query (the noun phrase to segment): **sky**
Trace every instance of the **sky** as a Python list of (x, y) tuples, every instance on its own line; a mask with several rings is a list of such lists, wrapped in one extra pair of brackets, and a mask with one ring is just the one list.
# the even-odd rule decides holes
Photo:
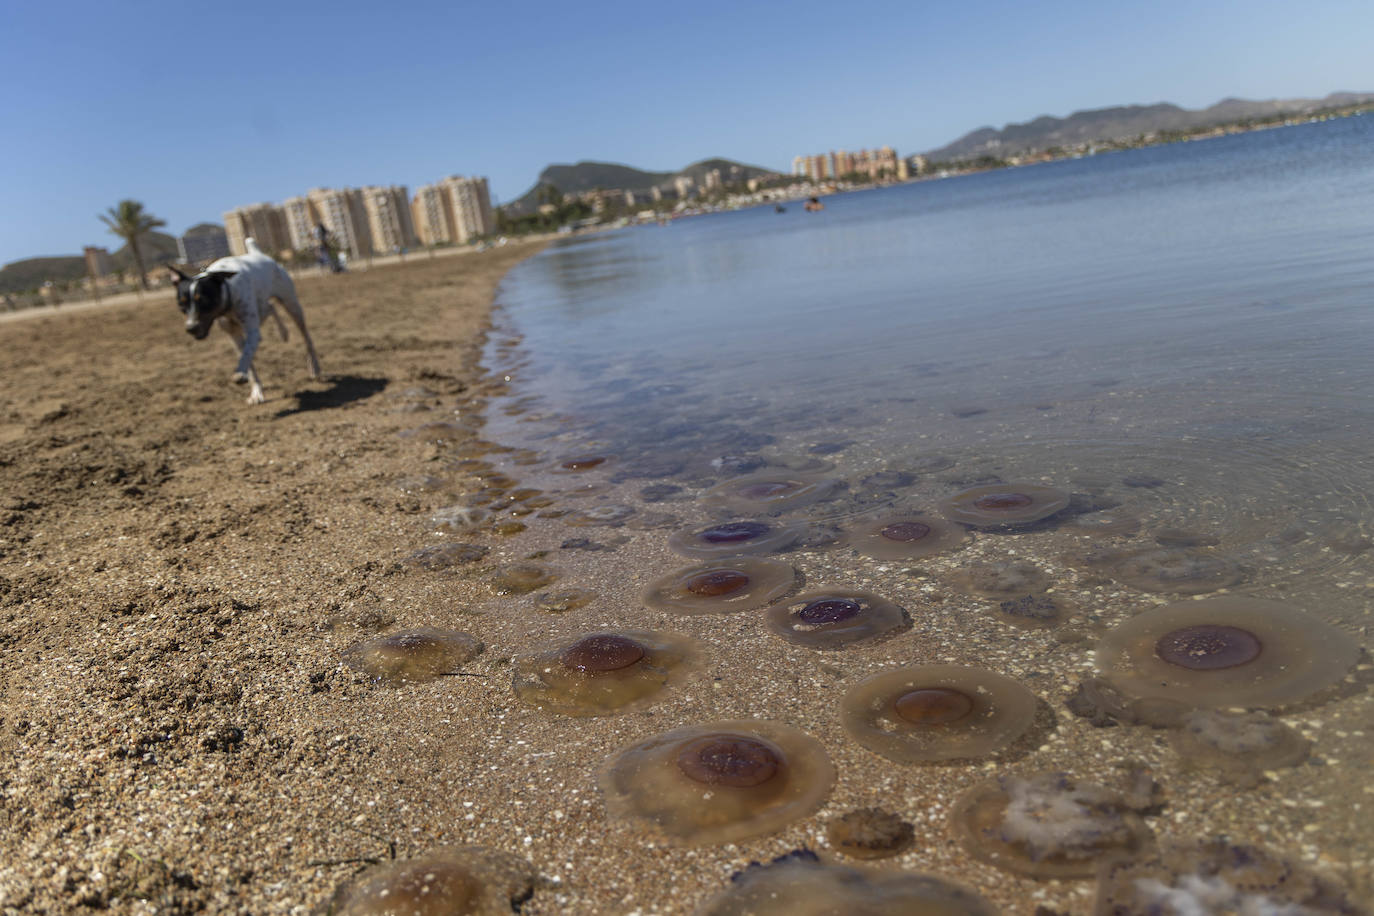
[(404, 184), (411, 190), (451, 174), (487, 176), (497, 204), (523, 195), (547, 164), (597, 160), (668, 172), (716, 155), (785, 172), (795, 155), (889, 145), (905, 156), (943, 146), (973, 129), (1123, 104), (1173, 103), (1199, 109), (1225, 98), (1318, 98), (1335, 91), (1374, 91), (1374, 4), (1368, 0), (1103, 2), (998, 0), (761, 3), (753, 0), (656, 5), (652, 0), (514, 3), (239, 0), (233, 5), (75, 0), (57, 4), (13, 0), (0, 12), (0, 262), (122, 244), (96, 217), (124, 198), (137, 199), (175, 235), (240, 205), (283, 200), (316, 187)]

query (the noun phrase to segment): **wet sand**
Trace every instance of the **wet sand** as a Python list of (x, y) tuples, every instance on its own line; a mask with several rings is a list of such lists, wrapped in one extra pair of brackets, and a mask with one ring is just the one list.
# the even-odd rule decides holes
[[(703, 518), (693, 501), (636, 502), (643, 480), (611, 484), (613, 468), (550, 476), (547, 456), (492, 451), (479, 438), (481, 407), (502, 381), (481, 376), (477, 362), (497, 282), (533, 245), (300, 282), (301, 295), (327, 378), (306, 382), (301, 344), (268, 336), (257, 360), (270, 400), (254, 408), (228, 379), (233, 359), (227, 340), (191, 341), (170, 301), (8, 323), (0, 328), (0, 364), (7, 366), (0, 424), (0, 632), (6, 655), (0, 735), (0, 830), (9, 855), (0, 867), (3, 912), (309, 913), (367, 863), (417, 856), (438, 845), (482, 845), (529, 858), (541, 875), (524, 914), (688, 913), (751, 859), (768, 859), (804, 845), (826, 852), (824, 821), (856, 807), (882, 806), (916, 825), (913, 850), (883, 866), (931, 871), (968, 882), (1011, 913), (1090, 911), (1092, 881), (1032, 882), (971, 862), (946, 832), (946, 811), (960, 791), (994, 771), (1056, 769), (1119, 785), (1135, 765), (1160, 769), (1170, 804), (1149, 822), (1161, 835), (1227, 834), (1342, 869), (1368, 836), (1360, 809), (1327, 801), (1362, 796), (1364, 690), (1290, 720), (1321, 741), (1321, 765), (1282, 772), (1240, 805), (1233, 789), (1208, 778), (1177, 778), (1170, 750), (1149, 729), (1096, 729), (1064, 712), (1063, 696), (1087, 667), (1083, 646), (1042, 633), (1012, 634), (972, 600), (948, 593), (935, 574), (972, 559), (1004, 557), (1008, 542), (981, 538), (959, 558), (921, 564), (923, 572), (819, 550), (788, 554), (807, 580), (905, 594), (921, 604), (912, 630), (896, 639), (829, 655), (767, 639), (753, 614), (688, 617), (643, 608), (637, 595), (650, 580), (687, 562), (666, 552), (667, 533)], [(775, 833), (738, 843), (677, 849), (605, 815), (595, 775), (618, 748), (654, 733), (708, 720), (779, 719), (821, 740), (840, 776), (820, 811)], [(1032, 731), (993, 759), (955, 767), (889, 764), (850, 741), (833, 715), (837, 696), (863, 674), (911, 661), (985, 665), (1028, 684), (1042, 700)], [(556, 717), (519, 703), (510, 692), (511, 659), (578, 633), (607, 627), (667, 629), (699, 639), (706, 662), (662, 702), (617, 717)], [(468, 631), (487, 645), (459, 676), (398, 687), (377, 686), (340, 662), (347, 647), (376, 633), (424, 625)], [(555, 511), (635, 503), (623, 527), (572, 527), (555, 518), (505, 517), (529, 527), (436, 533), (430, 517), (445, 506), (493, 503), (492, 470), (548, 491)], [(413, 569), (402, 562), (419, 547), (453, 541), (488, 548), (484, 558), (443, 570)], [(1113, 623), (1150, 602), (1121, 607), (1116, 585), (1077, 579), (1071, 596)], [(492, 574), (524, 561), (548, 566), (557, 582), (531, 594), (501, 594)], [(540, 594), (573, 586), (596, 593), (586, 608), (553, 615), (536, 604)], [(1051, 531), (1037, 558), (1047, 565), (1075, 536)], [(433, 421), (455, 424), (440, 434), (403, 435)]]

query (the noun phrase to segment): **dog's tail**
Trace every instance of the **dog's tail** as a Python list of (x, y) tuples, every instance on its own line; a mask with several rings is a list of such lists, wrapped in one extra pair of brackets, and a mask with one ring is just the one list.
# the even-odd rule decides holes
[(252, 254), (262, 254), (262, 253), (256, 242), (253, 238), (249, 237), (245, 239), (245, 246), (247, 253)]

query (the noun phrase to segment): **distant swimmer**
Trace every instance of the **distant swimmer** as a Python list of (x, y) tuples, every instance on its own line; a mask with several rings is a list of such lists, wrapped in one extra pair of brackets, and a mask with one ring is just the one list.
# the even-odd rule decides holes
[(775, 213), (786, 213), (786, 208), (780, 204), (775, 205)]
[(813, 195), (804, 205), (804, 209), (808, 212), (817, 212), (824, 209), (824, 204), (820, 202), (818, 198)]

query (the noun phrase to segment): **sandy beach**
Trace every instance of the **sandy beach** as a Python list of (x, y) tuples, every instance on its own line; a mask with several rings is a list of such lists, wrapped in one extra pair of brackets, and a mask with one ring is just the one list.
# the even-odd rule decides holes
[[(807, 581), (906, 593), (922, 603), (911, 630), (898, 638), (827, 655), (763, 637), (754, 614), (684, 616), (645, 608), (638, 597), (647, 582), (685, 563), (666, 551), (667, 534), (702, 519), (687, 497), (598, 470), (550, 474), (548, 456), (498, 450), (481, 439), (481, 408), (519, 358), (487, 377), (478, 364), (500, 278), (540, 242), (300, 281), (300, 291), (326, 377), (308, 382), (301, 343), (267, 334), (257, 361), (269, 401), (251, 408), (228, 378), (234, 358), (223, 334), (198, 343), (185, 334), (170, 294), (137, 304), (0, 323), (0, 364), (6, 367), (0, 421), (0, 632), (5, 654), (0, 732), (0, 913), (70, 912), (300, 914), (321, 911), (336, 887), (371, 865), (418, 856), (438, 846), (478, 845), (526, 859), (537, 874), (522, 914), (688, 914), (747, 864), (806, 846), (830, 857), (825, 822), (852, 809), (879, 806), (914, 824), (916, 844), (880, 867), (935, 872), (970, 884), (1009, 914), (1090, 912), (1092, 881), (1032, 881), (971, 861), (945, 827), (951, 802), (974, 782), (1003, 769), (1062, 770), (1118, 788), (1160, 775), (1169, 803), (1148, 817), (1157, 834), (1262, 842), (1351, 878), (1367, 872), (1365, 814), (1327, 800), (1367, 793), (1359, 767), (1309, 766), (1277, 773), (1253, 794), (1265, 804), (1233, 804), (1235, 789), (1210, 778), (1176, 778), (1172, 750), (1150, 729), (1097, 729), (1065, 712), (1063, 699), (1089, 667), (1082, 647), (1092, 628), (1016, 635), (932, 575), (954, 565), (853, 564), (841, 553), (807, 549), (788, 555)], [(817, 812), (748, 841), (677, 847), (607, 814), (597, 775), (618, 750), (651, 734), (705, 721), (776, 719), (819, 740), (838, 775)], [(1029, 685), (1040, 698), (1031, 730), (989, 759), (957, 766), (902, 766), (850, 741), (834, 714), (835, 698), (864, 674), (912, 660), (985, 665)], [(579, 634), (604, 628), (668, 630), (695, 640), (702, 657), (661, 702), (607, 718), (560, 717), (521, 702), (511, 693), (512, 660)], [(485, 646), (456, 676), (400, 686), (377, 684), (343, 662), (350, 647), (377, 634), (424, 626), (465, 630)], [(1330, 761), (1360, 759), (1368, 692), (1348, 687), (1333, 702), (1293, 717)], [(1069, 593), (1080, 606), (1111, 608), (1117, 585), (1080, 576)], [(978, 538), (959, 562), (1005, 555), (1007, 540)], [(1044, 532), (1043, 559), (1075, 545), (1082, 532)], [(578, 588), (591, 600), (582, 608), (551, 607), (548, 596)], [(448, 566), (416, 551), (455, 543)]]

